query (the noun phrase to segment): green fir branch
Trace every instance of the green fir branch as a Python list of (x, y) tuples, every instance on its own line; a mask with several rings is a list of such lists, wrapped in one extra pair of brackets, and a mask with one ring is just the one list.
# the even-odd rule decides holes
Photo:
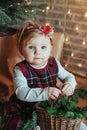
[(9, 24), (11, 23), (11, 18), (6, 14), (4, 10), (0, 7), (0, 24), (5, 25), (6, 23)]
[[(23, 0), (16, 1), (14, 0), (6, 0), (8, 1), (4, 0), (1, 0), (0, 3), (0, 25), (6, 25), (8, 28), (9, 24), (11, 26), (17, 25), (21, 25), (19, 23), (19, 21), (24, 22), (24, 20), (28, 19), (26, 18), (34, 19), (36, 16), (36, 10), (39, 9), (37, 10), (42, 9), (46, 9), (46, 4), (42, 3), (44, 4), (38, 5), (33, 5), (31, 0), (31, 4), (29, 5), (25, 5), (25, 1)], [(31, 11), (34, 10), (34, 12)]]
[(34, 111), (32, 115), (32, 119), (29, 120), (24, 123), (23, 130), (34, 130), (34, 129), (37, 125), (37, 115), (35, 111)]
[(87, 99), (87, 87), (84, 88), (82, 88), (76, 89), (73, 95), (68, 97), (64, 95), (62, 95), (62, 97), (56, 101), (49, 101), (51, 100), (47, 101), (44, 101), (40, 103), (40, 107), (41, 107), (46, 110), (49, 116), (53, 115), (56, 116), (64, 117), (69, 118), (75, 118), (73, 119), (77, 118), (82, 119), (80, 118), (87, 117), (87, 107), (79, 107), (77, 104), (79, 98)]

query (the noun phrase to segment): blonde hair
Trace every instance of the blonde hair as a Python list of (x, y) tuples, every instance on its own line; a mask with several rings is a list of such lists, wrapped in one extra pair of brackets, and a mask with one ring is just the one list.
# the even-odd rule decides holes
[[(39, 36), (37, 35), (42, 35), (47, 36), (43, 31), (39, 29), (40, 25), (40, 24), (34, 21), (26, 20), (28, 21), (25, 21), (19, 31), (18, 36), (18, 48), (21, 54), (22, 54), (22, 50), (23, 46), (26, 46), (27, 42), (28, 41), (32, 39), (34, 37)], [(50, 38), (51, 46), (53, 43), (52, 38)]]

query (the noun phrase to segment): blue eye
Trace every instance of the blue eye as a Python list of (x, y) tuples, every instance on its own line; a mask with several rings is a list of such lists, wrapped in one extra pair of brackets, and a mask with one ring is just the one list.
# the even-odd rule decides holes
[(40, 47), (43, 49), (44, 49), (47, 47), (45, 46)]
[(27, 47), (30, 49), (31, 49), (35, 48), (32, 46)]

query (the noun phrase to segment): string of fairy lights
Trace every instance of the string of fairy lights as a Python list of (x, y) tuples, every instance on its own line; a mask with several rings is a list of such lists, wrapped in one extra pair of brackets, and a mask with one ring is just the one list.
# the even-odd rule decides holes
[[(70, 56), (68, 56), (68, 60), (66, 61), (66, 63), (65, 63), (65, 67), (68, 67), (68, 64), (69, 64), (71, 57), (74, 57), (75, 56), (74, 50), (71, 44), (70, 44), (70, 42), (69, 42), (69, 36), (68, 37), (64, 29), (64, 33), (65, 33), (65, 44), (70, 44), (70, 47), (71, 47), (71, 55)], [(66, 7), (67, 7), (66, 9), (67, 10), (65, 16), (68, 15), (70, 16), (72, 15), (72, 10), (70, 8), (68, 8), (68, 1), (66, 1)], [(87, 42), (86, 42), (86, 37), (84, 37), (82, 38), (82, 43), (81, 43), (84, 48), (87, 45)], [(74, 30), (79, 32), (80, 31), (80, 26), (76, 23)], [(84, 12), (84, 14), (82, 15), (84, 18), (87, 18), (87, 11)], [(79, 63), (77, 65), (80, 68), (83, 67), (83, 64), (82, 63)], [(50, 8), (48, 5), (47, 9), (49, 10)], [(65, 27), (64, 28), (66, 28), (66, 23), (65, 23)], [(70, 57), (70, 56), (72, 56)], [(68, 8), (68, 9), (67, 8)]]
[[(66, 0), (66, 5), (65, 3), (66, 9), (65, 13), (64, 16), (65, 14), (65, 19), (66, 19), (68, 20), (65, 20), (64, 26), (64, 30), (63, 31), (65, 35), (65, 44), (69, 44), (70, 48), (71, 48), (71, 52), (69, 53), (72, 53), (68, 56), (67, 57), (67, 61), (66, 61), (64, 66), (67, 67), (68, 67), (68, 66), (70, 63), (70, 59), (76, 57), (77, 57), (76, 54), (76, 52), (74, 51), (76, 51), (73, 47), (70, 41), (69, 42), (70, 38), (70, 36), (71, 35), (67, 34), (66, 29), (65, 31), (67, 24), (66, 26), (66, 22), (70, 21), (69, 22), (73, 19), (70, 20), (69, 18), (69, 21), (66, 17), (68, 16), (66, 15), (70, 16), (74, 15), (73, 14), (72, 8), (74, 7), (71, 7), (68, 3), (69, 0)], [(52, 1), (50, 0), (48, 6), (47, 5), (46, 10), (40, 10), (43, 12), (48, 12), (48, 14), (50, 10), (51, 12), (54, 8), (54, 7), (56, 0)], [(85, 48), (87, 45), (87, 40), (86, 36), (82, 36), (80, 37), (81, 41), (80, 46), (82, 46), (82, 48)], [(78, 32), (79, 34), (80, 30), (80, 23), (79, 25), (77, 21), (74, 25), (74, 31)], [(78, 14), (84, 18), (87, 18), (87, 10), (85, 7), (84, 11), (85, 9), (84, 13)], [(77, 67), (82, 68), (83, 66), (83, 64), (84, 62), (79, 61), (79, 63), (75, 63)], [(82, 2), (80, 1), (82, 0), (78, 1), (78, 3)], [(50, 24), (48, 23), (47, 23), (45, 24)], [(87, 77), (87, 74), (85, 74), (86, 75)]]
[[(69, 41), (69, 36), (66, 36), (65, 39), (65, 44), (68, 44), (69, 43), (71, 47), (71, 57), (69, 56), (69, 57), (65, 64), (65, 67), (68, 67), (69, 61), (72, 56), (73, 58), (75, 55), (75, 54), (74, 50)], [(83, 36), (82, 41), (81, 43), (84, 48), (87, 44), (86, 41), (86, 37), (84, 37)], [(74, 30), (78, 32), (80, 31), (80, 25), (79, 27), (78, 23), (76, 23)], [(66, 15), (72, 15), (72, 10), (69, 8), (67, 11)], [(77, 66), (81, 68), (82, 66), (83, 68), (83, 64), (82, 63), (78, 63)], [(83, 17), (87, 18), (87, 11), (85, 11)]]

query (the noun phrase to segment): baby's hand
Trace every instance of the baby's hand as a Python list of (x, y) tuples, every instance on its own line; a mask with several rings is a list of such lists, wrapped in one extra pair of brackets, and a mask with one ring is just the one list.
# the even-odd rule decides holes
[(48, 95), (49, 99), (56, 100), (57, 100), (59, 96), (61, 93), (61, 91), (57, 88), (53, 87), (49, 87), (48, 90)]
[(71, 85), (70, 84), (66, 84), (63, 86), (62, 93), (65, 94), (67, 96), (69, 96), (73, 94), (73, 89)]

